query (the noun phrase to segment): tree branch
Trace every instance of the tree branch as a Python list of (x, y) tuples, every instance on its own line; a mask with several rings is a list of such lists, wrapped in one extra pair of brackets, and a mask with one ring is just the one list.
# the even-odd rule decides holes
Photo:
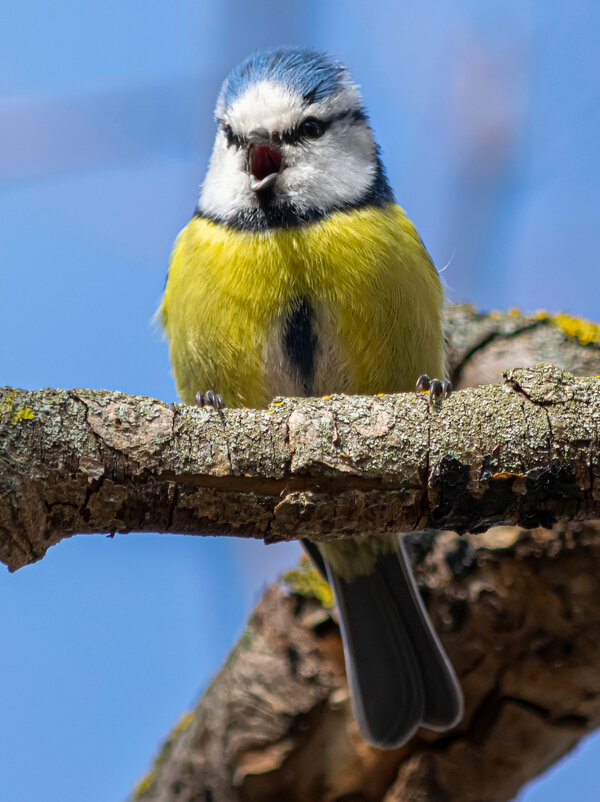
[(465, 716), (455, 731), (442, 735), (423, 730), (400, 750), (380, 751), (363, 742), (351, 713), (340, 639), (333, 612), (310, 596), (310, 583), (294, 580), (291, 587), (271, 586), (252, 615), (240, 641), (194, 711), (183, 717), (161, 750), (150, 773), (139, 784), (135, 802), (437, 802), (500, 802), (513, 799), (519, 788), (575, 746), (580, 739), (600, 725), (600, 525), (592, 522), (575, 527), (528, 531), (502, 526), (480, 536), (459, 538), (451, 533), (411, 539), (417, 576), (433, 622), (456, 669), (466, 697)]
[[(0, 390), (0, 557), (12, 570), (41, 558), (49, 546), (76, 532), (148, 531), (237, 534), (274, 540), (305, 536), (317, 538), (428, 527), (481, 531), (494, 523), (511, 521), (525, 526), (598, 516), (598, 379), (578, 379), (550, 365), (508, 372), (503, 383), (455, 394), (439, 408), (430, 409), (425, 398), (413, 395), (276, 401), (268, 411), (228, 410), (221, 414), (111, 392)], [(315, 576), (292, 587), (270, 589), (252, 617), (242, 639), (194, 713), (182, 718), (140, 789), (138, 798), (154, 802), (269, 802), (277, 800), (325, 802), (497, 801), (511, 798), (522, 783), (555, 760), (600, 723), (600, 685), (596, 669), (600, 656), (600, 527), (588, 521), (581, 526), (530, 531), (502, 526), (476, 538), (420, 533), (412, 538), (419, 579), (438, 630), (462, 680), (467, 702), (465, 719), (456, 731), (441, 737), (424, 732), (400, 750), (381, 752), (362, 742), (350, 712), (341, 646), (332, 612), (315, 601)], [(452, 382), (466, 386), (496, 381), (505, 369), (546, 359), (579, 374), (600, 374), (600, 328), (566, 316), (479, 315), (470, 307), (455, 307), (447, 313)]]
[(508, 371), (502, 383), (457, 392), (432, 409), (425, 394), (276, 400), (268, 410), (227, 410), (197, 409), (113, 392), (84, 390), (0, 391), (0, 558), (13, 570), (41, 558), (49, 546), (75, 533), (144, 531), (239, 535), (272, 541), (305, 537), (318, 540), (348, 535), (433, 528), (478, 533), (494, 525), (512, 523), (527, 527), (600, 517), (598, 420), (600, 415), (600, 380), (575, 377), (547, 363), (533, 368)]

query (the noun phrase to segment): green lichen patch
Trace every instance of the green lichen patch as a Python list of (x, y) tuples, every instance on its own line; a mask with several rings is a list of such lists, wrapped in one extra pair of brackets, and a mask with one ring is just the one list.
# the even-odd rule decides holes
[(175, 740), (187, 729), (193, 720), (194, 716), (194, 711), (188, 711), (181, 716), (167, 737), (162, 746), (160, 752), (156, 758), (150, 771), (139, 780), (135, 787), (134, 800), (139, 800), (146, 792), (150, 790), (158, 774), (158, 770), (165, 761)]
[(308, 598), (316, 599), (324, 608), (332, 607), (334, 602), (333, 595), (330, 585), (323, 579), (321, 575), (313, 566), (307, 556), (303, 555), (300, 559), (297, 568), (289, 570), (281, 576), (281, 581), (289, 592)]
[(12, 390), (5, 395), (3, 391), (0, 395), (0, 415), (13, 412), (14, 400), (16, 394), (16, 390)]
[(135, 794), (134, 799), (140, 799), (142, 795), (146, 793), (151, 787), (156, 778), (157, 774), (157, 770), (154, 768), (146, 774), (135, 786)]

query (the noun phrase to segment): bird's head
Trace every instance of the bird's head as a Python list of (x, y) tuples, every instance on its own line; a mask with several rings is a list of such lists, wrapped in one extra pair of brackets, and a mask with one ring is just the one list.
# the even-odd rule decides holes
[(358, 90), (344, 66), (318, 52), (291, 48), (256, 52), (233, 69), (222, 86), (215, 112), (218, 129), (209, 168), (201, 192), (198, 208), (200, 214), (237, 227), (256, 229), (297, 224), (319, 218), (334, 210), (391, 200), (392, 196), (379, 158), (378, 151)]

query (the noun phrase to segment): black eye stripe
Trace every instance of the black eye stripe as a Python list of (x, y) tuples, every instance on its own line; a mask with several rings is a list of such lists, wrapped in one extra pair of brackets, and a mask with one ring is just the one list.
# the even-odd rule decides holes
[[(347, 120), (351, 123), (355, 122), (366, 121), (367, 117), (364, 111), (357, 109), (342, 112), (325, 120), (314, 117), (309, 117), (297, 124), (294, 128), (281, 132), (272, 132), (271, 137), (272, 141), (276, 146), (282, 143), (291, 144), (296, 144), (321, 137), (335, 122)], [(219, 124), (226, 138), (228, 147), (234, 146), (238, 149), (245, 147), (247, 143), (245, 137), (233, 132), (232, 126), (219, 119)]]
[(228, 147), (235, 145), (236, 148), (239, 149), (245, 144), (244, 138), (234, 133), (231, 126), (220, 121), (220, 126), (226, 138)]
[(302, 132), (302, 128), (303, 124), (309, 121), (315, 121), (321, 128), (321, 132), (316, 136), (320, 137), (336, 122), (344, 120), (348, 120), (352, 123), (366, 120), (366, 114), (361, 110), (354, 109), (342, 112), (325, 120), (312, 117), (306, 119), (300, 122), (294, 129), (282, 132), (281, 136), (284, 141), (289, 144), (296, 144), (302, 141), (318, 137), (312, 137)]

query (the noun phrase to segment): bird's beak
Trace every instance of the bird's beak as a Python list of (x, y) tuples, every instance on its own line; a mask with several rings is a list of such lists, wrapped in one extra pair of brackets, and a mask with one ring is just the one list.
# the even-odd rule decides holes
[(250, 143), (248, 151), (248, 171), (250, 175), (250, 189), (255, 192), (260, 192), (268, 189), (273, 186), (279, 174), (285, 168), (280, 150), (271, 144), (268, 132), (264, 128), (250, 133), (248, 137)]

